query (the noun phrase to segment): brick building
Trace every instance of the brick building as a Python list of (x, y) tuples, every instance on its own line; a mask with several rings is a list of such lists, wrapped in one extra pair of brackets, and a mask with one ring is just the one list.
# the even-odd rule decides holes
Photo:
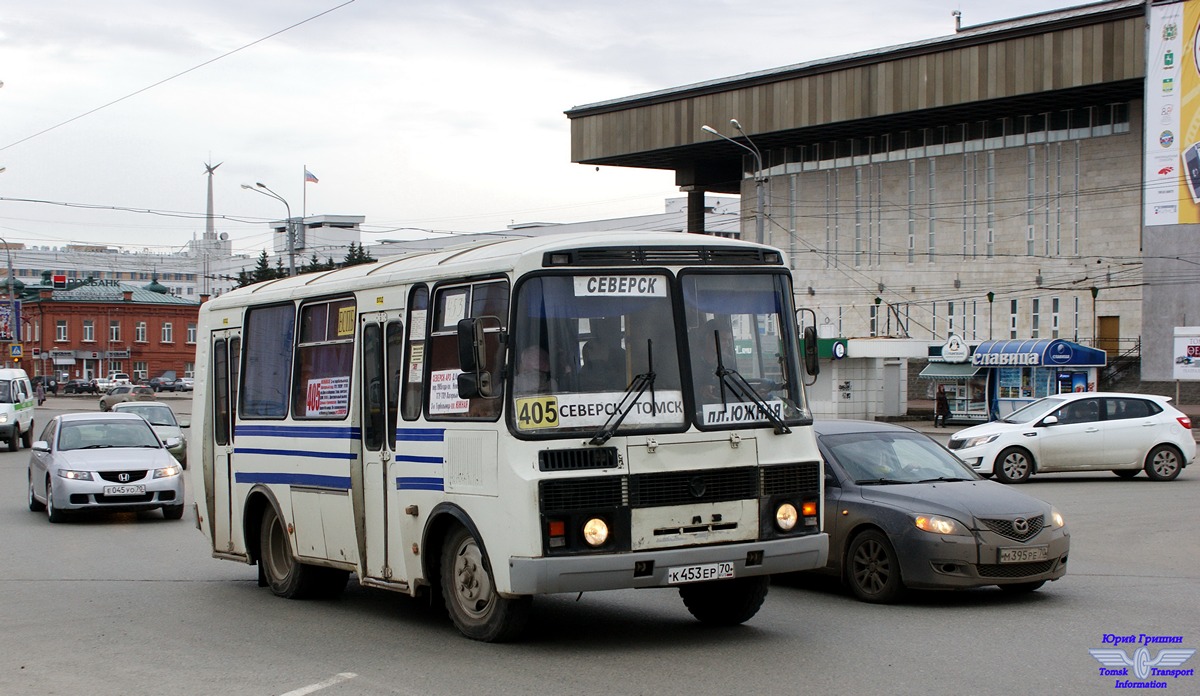
[(31, 376), (53, 374), (61, 380), (79, 378), (87, 379), (115, 372), (128, 372), (135, 380), (157, 376), (170, 369), (180, 376), (193, 375), (198, 310), (201, 302), (171, 295), (155, 278), (143, 287), (111, 280), (53, 281), (49, 273), (45, 273), (40, 285), (14, 284), (14, 293), (21, 301), (21, 358), (9, 359), (27, 371)]

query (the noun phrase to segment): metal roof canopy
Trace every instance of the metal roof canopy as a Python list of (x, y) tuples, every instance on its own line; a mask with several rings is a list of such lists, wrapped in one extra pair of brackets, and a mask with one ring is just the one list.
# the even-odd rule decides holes
[(919, 373), (918, 377), (925, 379), (942, 379), (959, 380), (973, 378), (982, 371), (982, 367), (966, 363), (954, 363), (932, 362)]

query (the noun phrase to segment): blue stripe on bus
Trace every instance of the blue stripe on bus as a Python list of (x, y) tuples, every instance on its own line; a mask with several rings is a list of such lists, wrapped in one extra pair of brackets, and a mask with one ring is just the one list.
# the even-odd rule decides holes
[(398, 429), (396, 433), (396, 439), (399, 441), (420, 442), (424, 441), (429, 442), (439, 442), (444, 441), (445, 428), (430, 428), (428, 429)]
[(444, 491), (444, 479), (437, 477), (397, 477), (396, 482), (397, 490), (419, 490)]
[(407, 455), (397, 454), (395, 457), (395, 461), (400, 462), (406, 462), (424, 464), (430, 464), (439, 465), (444, 464), (444, 458), (437, 456), (427, 456)]
[(235, 479), (236, 483), (251, 484), (282, 484), (304, 486), (310, 486), (349, 490), (351, 483), (350, 477), (309, 474), (287, 473), (245, 472), (235, 472)]
[(353, 460), (358, 458), (358, 454), (353, 452), (323, 452), (307, 450), (280, 449), (268, 448), (251, 448), (235, 447), (234, 454), (247, 454), (303, 457), (327, 459), (334, 459)]
[(238, 425), (235, 431), (235, 436), (262, 436), (292, 438), (339, 439), (359, 439), (361, 435), (361, 429), (357, 427), (337, 426), (302, 426), (280, 425)]

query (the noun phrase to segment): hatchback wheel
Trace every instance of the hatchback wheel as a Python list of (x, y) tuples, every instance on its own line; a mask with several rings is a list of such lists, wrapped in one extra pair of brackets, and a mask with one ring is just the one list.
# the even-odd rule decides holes
[(904, 590), (898, 558), (886, 535), (876, 530), (867, 530), (855, 537), (848, 548), (845, 559), (844, 577), (854, 595), (860, 600), (873, 603), (889, 603), (899, 598)]
[(996, 478), (1005, 483), (1022, 483), (1027, 481), (1032, 473), (1033, 467), (1033, 461), (1028, 451), (1018, 447), (1011, 447), (1002, 451), (995, 460), (994, 471)]
[(1172, 481), (1181, 473), (1182, 466), (1181, 456), (1176, 449), (1168, 445), (1158, 445), (1149, 452), (1145, 464), (1145, 470), (1149, 478), (1156, 481)]

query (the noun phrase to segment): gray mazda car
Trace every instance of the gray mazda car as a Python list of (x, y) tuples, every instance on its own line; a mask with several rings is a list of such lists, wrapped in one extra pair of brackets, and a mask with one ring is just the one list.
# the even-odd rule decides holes
[(868, 421), (832, 420), (815, 422), (819, 447), (826, 464), (824, 527), (830, 538), (827, 572), (837, 574), (856, 597), (867, 602), (887, 603), (899, 599), (906, 588), (955, 589), (994, 585), (1011, 592), (1029, 592), (1065, 575), (1070, 535), (1060, 513), (1048, 503), (996, 482), (984, 480), (938, 443), (923, 434), (899, 425)]

